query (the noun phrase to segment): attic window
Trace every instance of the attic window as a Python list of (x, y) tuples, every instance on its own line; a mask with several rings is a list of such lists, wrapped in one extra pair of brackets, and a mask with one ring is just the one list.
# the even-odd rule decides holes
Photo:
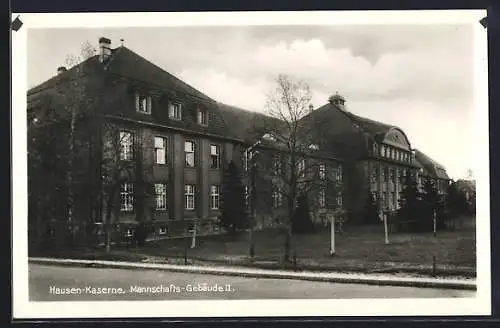
[(270, 141), (276, 141), (276, 138), (271, 134), (267, 133), (263, 135), (262, 138), (262, 139)]
[(310, 144), (308, 148), (311, 150), (319, 150), (319, 146), (316, 144)]
[(205, 109), (198, 109), (198, 124), (203, 125), (208, 125), (208, 117), (209, 119), (208, 111)]
[(170, 104), (169, 102), (169, 118), (177, 120), (181, 120), (182, 116), (182, 105), (179, 103), (175, 102), (171, 102)]
[(141, 113), (147, 114), (151, 114), (152, 100), (151, 96), (146, 95), (142, 94), (136, 94), (136, 110)]

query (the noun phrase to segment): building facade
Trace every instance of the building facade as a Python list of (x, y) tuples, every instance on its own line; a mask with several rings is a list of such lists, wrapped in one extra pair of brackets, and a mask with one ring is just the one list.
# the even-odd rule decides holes
[[(195, 228), (206, 231), (214, 231), (220, 212), (221, 183), (224, 165), (232, 161), (242, 169), (246, 185), (250, 187), (248, 163), (249, 149), (258, 150), (257, 164), (260, 173), (255, 184), (258, 196), (254, 201), (254, 213), (259, 227), (279, 224), (286, 202), (278, 179), (287, 161), (279, 147), (256, 132), (256, 128), (273, 118), (239, 108), (219, 103), (123, 46), (112, 48), (110, 39), (100, 37), (98, 54), (69, 69), (58, 68), (56, 76), (28, 91), (29, 219), (30, 237), (34, 239), (45, 234), (54, 234), (57, 229), (70, 229), (73, 234), (86, 233), (111, 221), (119, 233), (129, 234), (138, 222), (152, 222), (152, 235), (178, 234)], [(418, 163), (408, 138), (401, 129), (360, 117), (349, 112), (342, 97), (334, 94), (324, 106), (314, 109), (300, 120), (315, 125), (314, 141), (299, 164), (311, 169), (303, 177), (319, 182), (314, 189), (308, 190), (315, 220), (322, 221), (324, 209), (343, 208), (355, 222), (368, 192), (372, 193), (385, 209), (395, 209), (400, 196), (402, 176), (409, 172), (420, 173), (423, 165)], [(436, 166), (434, 172), (444, 184), (446, 180), (444, 168)]]

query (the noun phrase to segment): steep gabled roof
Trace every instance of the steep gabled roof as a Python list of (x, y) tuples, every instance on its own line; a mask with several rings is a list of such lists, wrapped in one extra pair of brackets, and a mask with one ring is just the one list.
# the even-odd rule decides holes
[(431, 177), (448, 180), (449, 177), (443, 165), (440, 164), (419, 150), (415, 149), (415, 158), (421, 165), (424, 169), (424, 172), (431, 176)]
[(74, 66), (59, 75), (55, 75), (49, 79), (33, 87), (28, 90), (28, 97), (33, 96), (41, 91), (54, 87), (60, 83), (62, 79), (68, 78), (75, 74), (77, 69), (81, 69), (81, 73), (82, 75), (94, 73), (98, 70), (102, 70), (102, 66), (98, 60), (98, 56), (93, 56)]
[(272, 125), (280, 124), (278, 119), (269, 116), (264, 114), (221, 103), (217, 103), (227, 126), (232, 133), (239, 138), (248, 142), (253, 142), (260, 137), (267, 125), (274, 124)]
[(111, 73), (135, 80), (158, 86), (161, 89), (174, 91), (189, 95), (210, 102), (215, 102), (213, 99), (186, 83), (160, 67), (154, 64), (138, 54), (124, 46), (122, 46), (113, 50), (113, 54), (108, 63), (107, 64), (107, 71)]
[[(117, 119), (139, 121), (148, 124), (155, 124), (175, 129), (181, 129), (185, 131), (210, 135), (236, 140), (237, 138), (228, 127), (217, 104), (213, 99), (129, 49), (122, 46), (112, 50), (111, 56), (104, 64), (100, 62), (98, 56), (94, 56), (33, 88), (28, 93), (28, 107), (32, 108), (36, 107), (53, 106), (57, 95), (56, 87), (79, 68), (82, 73), (79, 77), (94, 74), (105, 74), (111, 77), (118, 77), (130, 83), (146, 86), (158, 93), (158, 99), (157, 106), (149, 116), (134, 112), (125, 112), (121, 106), (106, 106), (106, 114)], [(168, 116), (168, 104), (166, 100), (171, 96), (180, 97), (187, 103), (183, 104), (185, 109), (182, 120), (171, 120)], [(209, 110), (209, 125), (203, 125), (197, 124), (196, 106), (204, 108)]]

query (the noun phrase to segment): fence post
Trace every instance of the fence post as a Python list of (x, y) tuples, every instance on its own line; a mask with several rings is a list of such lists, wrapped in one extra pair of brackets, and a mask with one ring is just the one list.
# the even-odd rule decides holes
[(186, 239), (184, 242), (184, 264), (187, 265), (187, 259), (188, 245)]
[(297, 257), (296, 250), (294, 250), (293, 259), (294, 267), (294, 271), (297, 271)]
[(387, 219), (387, 214), (385, 213), (381, 214), (383, 215), (384, 227), (385, 239), (385, 243), (386, 245), (389, 244), (388, 228)]
[(435, 277), (437, 275), (436, 262), (436, 257), (437, 256), (433, 255), (432, 271), (432, 275)]

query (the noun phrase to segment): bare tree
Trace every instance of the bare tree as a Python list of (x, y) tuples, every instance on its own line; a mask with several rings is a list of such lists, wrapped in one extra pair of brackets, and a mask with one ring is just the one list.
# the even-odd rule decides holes
[(64, 92), (64, 98), (63, 103), (66, 111), (70, 116), (69, 127), (68, 150), (68, 159), (67, 182), (68, 189), (67, 198), (67, 205), (68, 211), (67, 218), (68, 224), (72, 234), (72, 239), (74, 242), (75, 236), (74, 209), (75, 202), (74, 199), (74, 170), (75, 150), (76, 128), (77, 122), (80, 117), (88, 113), (91, 106), (93, 98), (89, 96), (86, 90), (84, 78), (85, 72), (85, 67), (81, 64), (95, 55), (96, 49), (88, 42), (83, 42), (79, 55), (67, 55), (65, 64), (71, 69), (71, 75), (68, 80), (66, 92)]
[[(134, 176), (137, 169), (137, 164), (141, 159), (139, 155), (141, 148), (137, 136), (128, 131), (123, 131), (118, 124), (102, 120), (103, 145), (101, 165), (102, 191), (104, 195), (104, 222), (105, 244), (106, 251), (109, 252), (111, 247), (112, 235), (116, 221), (117, 204), (120, 197), (120, 189), (123, 183), (129, 180)], [(131, 203), (124, 204), (120, 210), (128, 210), (127, 205), (135, 206), (136, 197), (132, 196)], [(135, 191), (131, 189), (131, 195), (135, 195)]]
[(319, 178), (319, 167), (324, 164), (318, 155), (320, 149), (316, 142), (314, 130), (318, 128), (317, 123), (309, 117), (312, 94), (309, 85), (302, 81), (294, 81), (286, 75), (279, 75), (276, 80), (276, 88), (267, 95), (266, 113), (269, 118), (259, 125), (261, 134), (265, 136), (266, 141), (277, 153), (281, 154), (280, 160), (274, 160), (274, 165), (281, 166), (278, 173), (273, 175), (274, 192), (282, 196), (286, 202), (286, 213), (284, 217), (285, 236), (284, 255), (284, 260), (289, 262), (291, 249), (292, 233), (292, 219), (297, 207), (297, 201), (300, 195), (306, 195), (310, 192), (324, 190), (328, 185), (328, 174), (323, 178)]

